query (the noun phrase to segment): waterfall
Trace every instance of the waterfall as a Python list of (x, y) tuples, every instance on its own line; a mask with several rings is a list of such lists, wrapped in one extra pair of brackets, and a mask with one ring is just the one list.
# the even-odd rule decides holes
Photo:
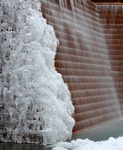
[(76, 123), (74, 128), (73, 133), (79, 132), (84, 129), (91, 126), (110, 120), (121, 117), (121, 115), (117, 93), (112, 75), (112, 70), (106, 38), (106, 36), (100, 17), (100, 11), (98, 7), (90, 1), (82, 0), (77, 1), (73, 0), (68, 0), (66, 5), (66, 0), (60, 1), (55, 0), (51, 3), (50, 1), (43, 1), (42, 8), (43, 15), (47, 19), (48, 23), (54, 27), (56, 35), (59, 40), (59, 44), (57, 48), (56, 59), (55, 63), (57, 71), (62, 74), (63, 79), (67, 83), (72, 96), (72, 100), (75, 107), (75, 112), (74, 116)]
[[(7, 1), (2, 0), (0, 3), (0, 15), (1, 29), (0, 38), (1, 44), (0, 77), (1, 86), (0, 87), (0, 110), (1, 114), (0, 121), (0, 141), (6, 142), (29, 143), (53, 144), (59, 141), (64, 141), (71, 138), (73, 128), (73, 134), (95, 125), (121, 117), (122, 93), (122, 83), (119, 82), (122, 80), (122, 61), (119, 61), (111, 54), (115, 52), (116, 45), (119, 49), (118, 53), (121, 52), (121, 44), (119, 47), (120, 42), (116, 40), (116, 44), (114, 44), (114, 38), (119, 31), (119, 25), (113, 25), (114, 21), (118, 24), (117, 19), (119, 11), (118, 7), (111, 6), (110, 9), (106, 6), (106, 13), (104, 13), (105, 9), (101, 6), (97, 6), (89, 0), (34, 0), (17, 0)], [(114, 20), (109, 21), (108, 17), (113, 13), (111, 12), (115, 12)], [(121, 29), (119, 35), (121, 38)], [(119, 72), (119, 67), (120, 66), (121, 72)], [(120, 10), (122, 13), (122, 9), (120, 6)], [(75, 127), (74, 124), (74, 118), (75, 120)], [(122, 23), (120, 19), (119, 23)], [(111, 33), (109, 38), (109, 33)]]

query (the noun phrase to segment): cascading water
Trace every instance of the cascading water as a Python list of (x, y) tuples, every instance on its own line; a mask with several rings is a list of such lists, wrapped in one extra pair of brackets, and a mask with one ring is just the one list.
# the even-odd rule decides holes
[(54, 63), (54, 59), (56, 51), (56, 48), (58, 41), (55, 36), (54, 30), (51, 26), (46, 24), (46, 20), (42, 16), (40, 8), (41, 8), (41, 2), (37, 0), (11, 0), (0, 0), (0, 19), (1, 25), (0, 29), (1, 31), (0, 35), (1, 49), (0, 54), (1, 52), (2, 60), (0, 65), (1, 71), (1, 79), (0, 94), (1, 92), (0, 101), (0, 141), (6, 142), (29, 143), (33, 143), (52, 144), (58, 141), (62, 141), (67, 139), (71, 137), (72, 131), (74, 124), (74, 119), (70, 116), (74, 113), (74, 108), (71, 101), (71, 96), (67, 86), (63, 81), (60, 74), (55, 71)]
[(73, 103), (75, 107), (75, 112), (74, 117), (76, 121), (76, 124), (73, 131), (74, 133), (79, 131), (87, 127), (109, 120), (120, 117), (121, 115), (117, 95), (114, 84), (114, 81), (112, 77), (112, 72), (107, 45), (105, 37), (105, 32), (103, 31), (103, 27), (100, 20), (100, 16), (98, 7), (97, 7), (89, 1), (83, 0), (76, 1), (72, 0), (66, 1), (67, 0), (59, 1), (55, 0), (51, 3), (50, 1), (43, 1), (42, 10), (44, 17), (47, 19), (48, 23), (52, 25), (55, 29), (56, 35), (59, 40), (59, 44), (57, 49), (56, 58), (56, 67), (57, 71), (61, 73), (65, 82), (68, 84), (72, 97)]
[(110, 60), (112, 71), (112, 76), (115, 82), (114, 83), (116, 88), (119, 101), (122, 114), (123, 114), (122, 107), (123, 109), (123, 102), (122, 104), (123, 94), (122, 96), (123, 82), (122, 84), (123, 79), (122, 75), (123, 71), (122, 72), (123, 68), (122, 61), (123, 60), (122, 53), (122, 48), (123, 30), (123, 20), (122, 22), (123, 16), (123, 6), (121, 5), (109, 5), (105, 6), (105, 5), (98, 6), (98, 7), (100, 11), (101, 24), (102, 24), (105, 34), (105, 38), (107, 42), (108, 52), (109, 52)]
[[(97, 82), (98, 79), (100, 82), (100, 87), (107, 85), (114, 90), (114, 94), (112, 91), (109, 95), (112, 95), (112, 100), (110, 96), (108, 98), (108, 94), (103, 95), (102, 96), (102, 101), (106, 100), (107, 102), (112, 101), (111, 104), (114, 100), (116, 103), (116, 108), (114, 111), (114, 113), (118, 112), (120, 117), (122, 116), (121, 114), (121, 110), (123, 115), (123, 62), (123, 44), (122, 46), (123, 40), (123, 5), (121, 4), (116, 6), (114, 5), (103, 5), (103, 0), (100, 6), (97, 6), (98, 10), (96, 11), (100, 13), (98, 15), (99, 19), (99, 24), (101, 21), (101, 24), (95, 25), (95, 31), (89, 38), (91, 37), (97, 39), (94, 41), (98, 43), (94, 44), (99, 46), (97, 47), (98, 51), (100, 46), (100, 54), (102, 53), (103, 55), (104, 51), (101, 49), (102, 45), (100, 44), (104, 43), (106, 47), (103, 47), (104, 50), (107, 51), (107, 59), (102, 55), (103, 57), (101, 58), (108, 60), (109, 64), (108, 63), (107, 67), (110, 67), (108, 71), (105, 64), (104, 68), (101, 70), (105, 71), (110, 72), (107, 76), (101, 77), (100, 75), (100, 80), (96, 77), (95, 81), (94, 78), (90, 78), (90, 82), (91, 81)], [(111, 137), (107, 140), (106, 140), (99, 142), (99, 134), (95, 133), (97, 132), (97, 130), (90, 129), (90, 133), (88, 137), (90, 139), (91, 134), (94, 133), (94, 135), (97, 134), (97, 139), (97, 141), (95, 142), (87, 139), (83, 140), (84, 139), (77, 139), (75, 142), (74, 140), (69, 143), (68, 142), (64, 142), (56, 144), (56, 146), (53, 150), (65, 149), (66, 150), (70, 149), (75, 150), (104, 150), (102, 149), (109, 150), (109, 149), (116, 150), (122, 150), (123, 144), (123, 129), (119, 127), (120, 122), (121, 120), (121, 127), (123, 123), (122, 124), (122, 119), (118, 122), (117, 126), (114, 122), (110, 122), (109, 127), (109, 128), (106, 132), (111, 134), (110, 136), (115, 136), (111, 133), (116, 133), (115, 130), (120, 129), (119, 131), (119, 135), (117, 135), (121, 137), (115, 139)], [(104, 129), (99, 126), (100, 130), (99, 131), (103, 133)], [(85, 136), (87, 136), (86, 133), (88, 133), (89, 128), (88, 130), (85, 130)], [(110, 129), (112, 129), (112, 125), (114, 125), (114, 129), (110, 132)], [(93, 98), (92, 96), (89, 101), (92, 102)], [(83, 138), (81, 132), (79, 138)], [(98, 27), (100, 27), (100, 30), (98, 34), (97, 30), (98, 32)], [(94, 50), (94, 47), (90, 47), (92, 51)], [(85, 43), (83, 44), (88, 44), (89, 42), (87, 43), (85, 38)], [(110, 119), (112, 114), (108, 114)], [(93, 57), (94, 59), (94, 55), (90, 55)], [(112, 106), (114, 105), (110, 105), (110, 109)], [(87, 83), (87, 77), (86, 79), (85, 83), (86, 81)], [(120, 103), (120, 108), (119, 105), (119, 101)], [(94, 23), (92, 20), (92, 24)], [(100, 99), (100, 95), (98, 98)], [(104, 126), (102, 123), (102, 127)], [(107, 89), (108, 91), (109, 92), (109, 89)], [(102, 79), (103, 82), (101, 82)], [(94, 9), (95, 11), (95, 6)], [(94, 16), (93, 14), (92, 17)]]

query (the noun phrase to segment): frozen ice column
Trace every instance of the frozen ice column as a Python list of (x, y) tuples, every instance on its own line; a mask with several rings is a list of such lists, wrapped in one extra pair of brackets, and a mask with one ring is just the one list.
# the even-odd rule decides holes
[(58, 141), (62, 141), (67, 139), (71, 137), (72, 131), (74, 124), (74, 119), (71, 117), (74, 111), (74, 108), (71, 101), (71, 96), (67, 86), (63, 81), (61, 75), (56, 72), (54, 65), (54, 59), (56, 52), (57, 42), (53, 28), (49, 25), (47, 25), (46, 20), (42, 16), (40, 8), (41, 3), (37, 0), (12, 0), (11, 2), (8, 0), (1, 0), (0, 4), (1, 32), (0, 40), (1, 44), (1, 50), (2, 60), (1, 64), (2, 72), (1, 77), (2, 75), (1, 99), (1, 117), (0, 124), (3, 128), (0, 128), (0, 141), (8, 142), (27, 143), (35, 143), (52, 144)]

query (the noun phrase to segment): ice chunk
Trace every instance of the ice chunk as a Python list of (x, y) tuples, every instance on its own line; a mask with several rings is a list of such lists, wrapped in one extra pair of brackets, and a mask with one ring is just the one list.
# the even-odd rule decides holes
[[(74, 111), (74, 108), (71, 101), (71, 96), (67, 86), (63, 81), (61, 75), (56, 72), (54, 65), (54, 60), (56, 52), (56, 48), (58, 43), (53, 29), (50, 25), (46, 24), (46, 20), (42, 16), (40, 8), (41, 8), (41, 2), (38, 0), (0, 0), (0, 13), (2, 33), (0, 37), (1, 45), (1, 50), (3, 63), (2, 64), (2, 69), (3, 83), (1, 88), (2, 89), (3, 100), (2, 102), (5, 106), (2, 114), (2, 118), (1, 122), (4, 123), (3, 129), (2, 131), (0, 127), (1, 136), (0, 134), (0, 140), (8, 142), (27, 143), (35, 143), (52, 144), (58, 141), (62, 141), (67, 139), (71, 137), (72, 131), (74, 124), (74, 119), (71, 117)], [(8, 119), (3, 116), (8, 113)], [(6, 131), (6, 127), (8, 129), (5, 137), (4, 134)]]

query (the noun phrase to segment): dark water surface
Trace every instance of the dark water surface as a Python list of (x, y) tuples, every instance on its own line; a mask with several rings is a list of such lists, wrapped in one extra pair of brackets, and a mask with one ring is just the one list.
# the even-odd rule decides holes
[[(84, 139), (88, 138), (89, 139), (94, 141), (98, 141), (107, 140), (111, 137), (118, 138), (116, 137), (123, 136), (123, 119), (117, 119), (119, 120), (114, 120), (110, 122), (96, 126), (92, 128), (88, 128), (88, 129), (83, 131), (80, 133), (73, 135), (73, 136), (71, 140), (75, 140), (79, 138)], [(50, 150), (53, 148), (51, 147), (45, 147), (38, 144), (22, 144), (6, 143), (0, 143), (0, 150)]]
[(49, 147), (45, 147), (41, 145), (37, 144), (22, 144), (8, 143), (0, 143), (0, 150), (50, 150), (53, 148)]

